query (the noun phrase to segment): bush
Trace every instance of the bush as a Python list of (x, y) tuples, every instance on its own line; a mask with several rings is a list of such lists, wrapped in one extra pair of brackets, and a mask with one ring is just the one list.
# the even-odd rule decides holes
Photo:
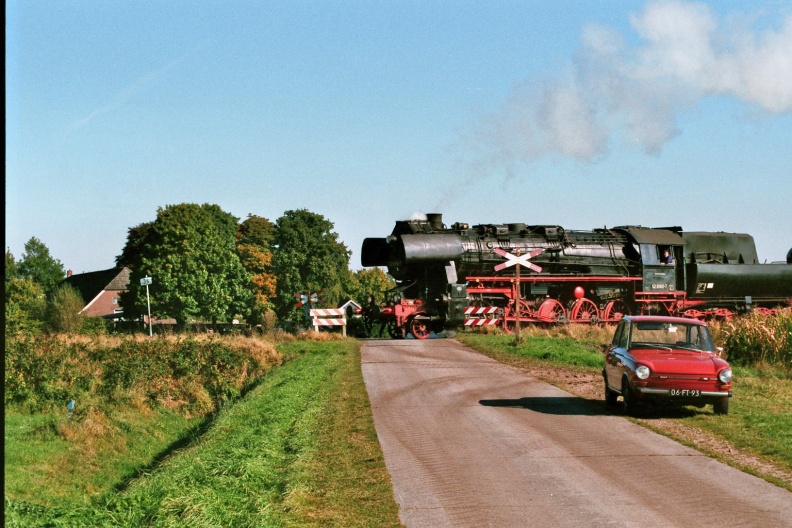
[(255, 380), (281, 361), (274, 344), (266, 340), (240, 337), (228, 338), (211, 337), (165, 338), (152, 339), (140, 337), (93, 338), (38, 335), (10, 337), (6, 341), (5, 404), (33, 412), (53, 407), (65, 406), (70, 399), (83, 400), (100, 398), (114, 403), (143, 402), (150, 406), (162, 406), (189, 414), (209, 412), (238, 396)]
[(86, 318), (82, 311), (85, 304), (78, 290), (69, 284), (61, 284), (54, 292), (48, 306), (47, 313), (47, 318), (51, 329), (56, 332), (71, 333), (77, 333), (82, 329), (83, 322)]
[(77, 344), (72, 344), (41, 336), (7, 336), (6, 346), (5, 379), (5, 403), (17, 405), (31, 411), (37, 411), (52, 406), (66, 405), (69, 400), (91, 391), (94, 383), (94, 372), (86, 360), (84, 350)]

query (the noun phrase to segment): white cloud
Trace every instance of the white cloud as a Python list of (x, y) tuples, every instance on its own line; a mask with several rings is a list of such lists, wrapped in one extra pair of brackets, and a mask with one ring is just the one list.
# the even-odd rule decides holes
[(640, 17), (633, 17), (632, 24), (647, 44), (637, 51), (638, 65), (647, 79), (669, 77), (690, 90), (700, 90), (705, 93), (731, 96), (746, 102), (757, 104), (770, 113), (792, 111), (792, 16), (782, 20), (778, 30), (768, 29), (758, 34), (745, 27), (730, 34), (730, 29), (718, 24), (709, 7), (699, 4), (688, 4), (680, 2), (660, 2), (649, 5)]
[(704, 97), (715, 95), (735, 98), (749, 105), (756, 105), (768, 114), (792, 112), (792, 17), (783, 18), (776, 27), (755, 29), (745, 22), (740, 26), (722, 23), (708, 5), (676, 1), (660, 1), (647, 4), (643, 11), (631, 17), (630, 21), (639, 38), (639, 44), (629, 48), (622, 36), (611, 28), (588, 26), (581, 35), (581, 47), (562, 75), (517, 86), (499, 113), (487, 119), (478, 133), (479, 149), (485, 152), (486, 163), (510, 167), (516, 162), (528, 163), (544, 155), (557, 154), (588, 162), (601, 158), (614, 140), (624, 140), (637, 145), (648, 153), (659, 153), (666, 143), (680, 133), (677, 124), (677, 116), (696, 105)]

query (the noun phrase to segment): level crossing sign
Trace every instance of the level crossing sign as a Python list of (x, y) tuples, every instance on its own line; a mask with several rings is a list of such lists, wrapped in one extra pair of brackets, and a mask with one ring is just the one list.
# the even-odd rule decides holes
[(310, 301), (310, 306), (314, 306), (320, 303), (322, 301), (319, 297), (323, 290), (320, 289), (314, 293), (310, 294), (295, 293), (294, 296), (299, 301), (295, 304), (295, 308), (299, 308), (303, 306), (308, 306)]
[(500, 271), (508, 267), (516, 265), (521, 265), (538, 273), (542, 271), (541, 267), (528, 261), (531, 260), (530, 259), (542, 253), (544, 249), (537, 249), (524, 255), (520, 255), (518, 249), (516, 254), (509, 253), (499, 248), (495, 248), (493, 252), (507, 259), (506, 261), (493, 267), (495, 271)]

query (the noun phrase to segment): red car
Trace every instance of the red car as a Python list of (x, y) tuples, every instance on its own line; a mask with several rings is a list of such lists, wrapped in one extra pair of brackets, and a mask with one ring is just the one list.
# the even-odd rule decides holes
[(720, 357), (721, 349), (715, 350), (706, 323), (693, 319), (659, 316), (625, 316), (618, 324), (611, 344), (606, 347), (603, 374), (605, 385), (605, 402), (610, 405), (616, 405), (621, 395), (625, 413), (632, 415), (638, 402), (660, 402), (701, 407), (712, 403), (715, 414), (727, 414), (732, 393), (732, 371), (728, 363)]

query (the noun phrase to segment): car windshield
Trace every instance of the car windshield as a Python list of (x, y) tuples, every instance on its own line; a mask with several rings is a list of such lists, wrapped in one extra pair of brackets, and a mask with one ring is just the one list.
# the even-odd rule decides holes
[(630, 335), (631, 346), (635, 347), (660, 345), (666, 347), (712, 352), (714, 349), (707, 326), (692, 324), (649, 321), (636, 321), (631, 324)]

